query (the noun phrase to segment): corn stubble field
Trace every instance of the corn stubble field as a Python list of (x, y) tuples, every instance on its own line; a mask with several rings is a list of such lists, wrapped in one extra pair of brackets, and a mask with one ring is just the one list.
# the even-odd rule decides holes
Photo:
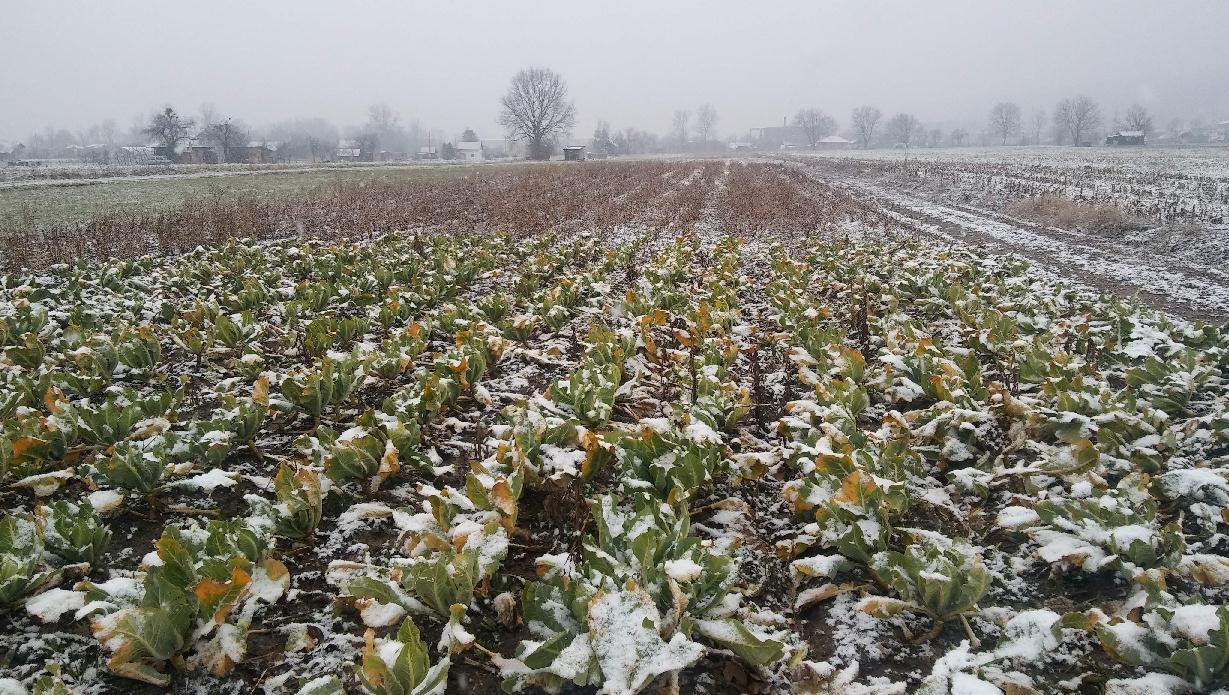
[(8, 247), (1, 297), (0, 496), (0, 693), (161, 692), (419, 695), (448, 692), (975, 694), (1212, 692), (1229, 686), (1229, 413), (1229, 328), (1178, 320), (1135, 302), (1074, 288), (1018, 258), (933, 241), (883, 207), (796, 164), (678, 160), (511, 168), (461, 176), (337, 185), (310, 197), (219, 201), (28, 230)]

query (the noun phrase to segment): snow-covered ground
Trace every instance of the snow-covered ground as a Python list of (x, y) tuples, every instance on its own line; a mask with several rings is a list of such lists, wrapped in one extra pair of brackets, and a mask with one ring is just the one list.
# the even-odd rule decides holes
[[(927, 236), (957, 244), (974, 244), (994, 252), (1020, 255), (1079, 286), (1139, 298), (1146, 303), (1186, 318), (1223, 320), (1229, 313), (1229, 275), (1223, 268), (1229, 256), (1229, 229), (1221, 219), (1203, 211), (1217, 209), (1229, 188), (1229, 177), (1206, 182), (1193, 195), (1178, 192), (1192, 180), (1175, 163), (1224, 176), (1229, 173), (1224, 150), (1083, 150), (1047, 148), (998, 148), (991, 150), (927, 150), (909, 153), (919, 164), (903, 166), (904, 151), (843, 152), (822, 160), (800, 159), (806, 174), (878, 205), (897, 220)], [(1010, 203), (1044, 192), (1104, 203), (1126, 198), (1130, 226), (1119, 230), (1063, 229), (1009, 215)], [(1133, 214), (1161, 199), (1182, 199), (1185, 209), (1201, 211), (1191, 219), (1169, 224)], [(1133, 188), (1123, 183), (1124, 171), (1149, 178), (1153, 186)], [(1049, 175), (1025, 172), (1030, 162), (1053, 169)], [(1084, 189), (1083, 197), (1071, 187)]]
[(1075, 169), (1119, 169), (1141, 173), (1158, 173), (1229, 177), (1229, 146), (1177, 146), (1075, 148), (1059, 146), (1022, 147), (1015, 146), (997, 147), (884, 149), (820, 151), (790, 150), (791, 155), (889, 161), (907, 161), (1028, 166), (1033, 165), (1056, 166)]

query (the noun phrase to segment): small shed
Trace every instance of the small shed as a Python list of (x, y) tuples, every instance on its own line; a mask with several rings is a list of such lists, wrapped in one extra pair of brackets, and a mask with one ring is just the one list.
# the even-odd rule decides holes
[(585, 152), (586, 148), (584, 145), (563, 146), (563, 155), (565, 161), (584, 161), (586, 158)]
[(358, 141), (354, 139), (346, 139), (339, 142), (335, 152), (335, 159), (338, 161), (360, 161), (362, 154), (362, 149)]
[(1222, 129), (1222, 142), (1229, 144), (1229, 120), (1218, 122), (1218, 126)]
[(1145, 132), (1137, 130), (1120, 130), (1108, 136), (1105, 141), (1106, 145), (1118, 146), (1123, 145), (1132, 146), (1130, 145), (1139, 146), (1145, 145)]
[(455, 144), (457, 160), (472, 162), (480, 162), (484, 160), (482, 143), (479, 141), (462, 141)]

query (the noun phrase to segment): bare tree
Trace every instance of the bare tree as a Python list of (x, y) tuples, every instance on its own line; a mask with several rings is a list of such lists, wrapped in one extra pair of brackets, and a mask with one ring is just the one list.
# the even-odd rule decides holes
[(697, 108), (696, 115), (696, 132), (700, 139), (702, 145), (705, 145), (714, 134), (719, 117), (716, 110), (711, 104), (705, 103)]
[(514, 76), (508, 91), (501, 99), (501, 110), (499, 121), (508, 131), (513, 140), (528, 142), (528, 152), (531, 159), (548, 160), (556, 139), (572, 128), (575, 122), (575, 107), (568, 97), (568, 88), (562, 77), (548, 68), (530, 67), (519, 72)]
[(1078, 146), (1082, 143), (1083, 136), (1100, 125), (1100, 112), (1095, 102), (1087, 96), (1080, 96), (1059, 101), (1054, 114), (1054, 122), (1057, 130), (1070, 136), (1073, 145)]
[(117, 129), (117, 125), (114, 119), (106, 118), (100, 124), (99, 129), (99, 133), (103, 143), (107, 146), (108, 150), (114, 149), (116, 143)]
[(1039, 146), (1041, 141), (1041, 135), (1046, 122), (1046, 114), (1044, 110), (1038, 109), (1032, 113), (1030, 124), (1030, 130), (1032, 137), (1033, 144)]
[(1133, 104), (1127, 111), (1123, 121), (1124, 129), (1143, 132), (1146, 136), (1150, 136), (1154, 129), (1153, 116), (1148, 112), (1146, 108), (1139, 104)]
[(304, 118), (284, 121), (273, 124), (266, 129), (267, 139), (280, 141), (278, 153), (289, 160), (305, 160), (314, 162), (328, 157), (335, 152), (339, 137), (338, 129), (327, 120), (320, 118)]
[(887, 122), (886, 127), (889, 134), (896, 144), (901, 144), (908, 148), (912, 142), (915, 134), (921, 125), (917, 118), (910, 114), (901, 113), (894, 116)]
[(385, 134), (398, 126), (401, 116), (386, 103), (380, 103), (369, 106), (368, 111), (368, 119), (367, 124), (382, 134)]
[(612, 136), (613, 141), (621, 153), (636, 154), (657, 151), (659, 147), (658, 137), (651, 133), (628, 127)]
[(226, 118), (207, 127), (203, 132), (205, 140), (220, 151), (220, 158), (222, 162), (230, 162), (234, 150), (242, 146), (247, 141), (247, 132), (242, 123), (230, 117)]
[(882, 117), (880, 110), (874, 106), (864, 105), (854, 109), (851, 115), (851, 123), (856, 132), (863, 149), (869, 148), (873, 140), (875, 131)]
[(384, 102), (368, 106), (368, 118), (357, 137), (363, 149), (362, 156), (367, 160), (369, 153), (373, 161), (379, 150), (405, 153), (409, 146), (409, 140), (401, 123), (400, 114)]
[(968, 131), (962, 128), (955, 128), (950, 135), (950, 139), (953, 145), (958, 146), (964, 146), (968, 138)]
[(930, 131), (929, 146), (932, 147), (939, 147), (942, 143), (942, 131), (938, 128), (934, 128)]
[(689, 131), (690, 111), (683, 109), (675, 111), (672, 118), (671, 135), (678, 145), (679, 149), (685, 149), (688, 141)]
[(166, 156), (172, 160), (175, 156), (175, 150), (179, 143), (188, 139), (188, 131), (194, 124), (192, 120), (181, 116), (170, 106), (166, 106), (163, 111), (154, 114), (141, 132), (146, 135), (155, 139), (166, 151)]
[(823, 138), (836, 131), (836, 123), (834, 119), (818, 108), (807, 108), (798, 110), (793, 120), (793, 125), (802, 130), (810, 148), (814, 149)]
[(203, 131), (216, 123), (216, 108), (212, 102), (203, 102), (200, 106), (200, 117), (198, 124)]
[(1001, 102), (992, 107), (989, 118), (990, 128), (1001, 140), (1001, 145), (1006, 145), (1009, 138), (1017, 134), (1021, 127), (1021, 110), (1018, 104), (1011, 102)]

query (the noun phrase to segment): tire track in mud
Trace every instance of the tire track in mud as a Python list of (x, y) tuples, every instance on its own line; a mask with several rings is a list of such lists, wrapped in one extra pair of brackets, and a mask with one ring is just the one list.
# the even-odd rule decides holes
[(954, 244), (972, 244), (996, 254), (1012, 254), (1026, 259), (1064, 279), (1087, 288), (1137, 300), (1146, 305), (1187, 320), (1222, 321), (1229, 317), (1229, 279), (1221, 272), (1192, 266), (1162, 255), (1140, 256), (1137, 250), (1108, 240), (1101, 241), (1086, 235), (1027, 224), (1011, 218), (975, 208), (937, 203), (899, 191), (890, 190), (852, 179), (829, 179), (810, 169), (804, 168), (808, 176), (873, 202), (899, 222), (933, 239)]

